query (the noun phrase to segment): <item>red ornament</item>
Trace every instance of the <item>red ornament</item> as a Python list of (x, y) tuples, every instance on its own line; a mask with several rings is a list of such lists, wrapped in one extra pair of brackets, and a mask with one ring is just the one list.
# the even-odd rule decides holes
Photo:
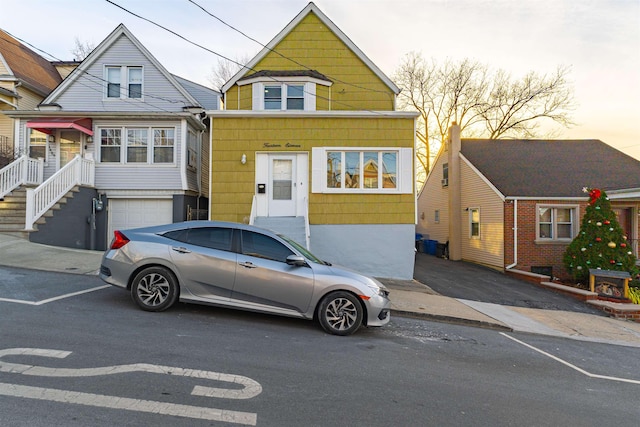
[(605, 220), (604, 223), (604, 224), (609, 225), (610, 223), (610, 221), (609, 220)]
[(601, 194), (601, 191), (598, 189), (591, 189), (589, 193), (590, 199), (589, 203), (592, 205), (595, 203), (598, 198), (600, 198)]
[(622, 248), (626, 247), (626, 243), (622, 243), (621, 242), (620, 247), (624, 247)]
[(596, 237), (595, 239), (597, 242), (601, 242), (602, 239), (600, 237)]
[(610, 260), (611, 265), (612, 264), (615, 264), (617, 262), (614, 260)]

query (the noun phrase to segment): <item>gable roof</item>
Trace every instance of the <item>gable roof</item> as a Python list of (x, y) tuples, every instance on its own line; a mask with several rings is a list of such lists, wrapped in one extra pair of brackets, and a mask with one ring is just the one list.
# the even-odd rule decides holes
[(640, 187), (640, 162), (599, 140), (507, 140), (461, 139), (461, 154), (506, 197), (532, 197), (537, 198), (586, 197), (582, 191), (583, 187), (601, 188), (607, 190), (616, 190)]
[(55, 103), (57, 98), (75, 82), (81, 76), (86, 73), (90, 66), (123, 35), (129, 39), (140, 51), (175, 87), (187, 100), (193, 106), (198, 105), (198, 102), (164, 67), (124, 25), (120, 23), (113, 32), (106, 37), (56, 89), (43, 101), (43, 104), (50, 104)]
[(222, 92), (225, 93), (239, 80), (249, 71), (253, 71), (253, 67), (261, 61), (268, 53), (272, 52), (275, 48), (308, 14), (312, 13), (316, 15), (324, 25), (328, 28), (365, 64), (397, 95), (401, 91), (358, 47), (311, 1), (283, 30), (279, 33), (248, 63), (226, 83), (222, 87)]
[(4, 31), (0, 29), (0, 57), (5, 63), (14, 77), (22, 81), (25, 86), (44, 97), (46, 96), (59, 85), (62, 79), (54, 66), (47, 60), (24, 45)]
[(200, 106), (207, 110), (218, 110), (219, 108), (221, 94), (218, 92), (212, 89), (173, 74), (173, 76), (177, 82), (183, 86), (198, 102)]

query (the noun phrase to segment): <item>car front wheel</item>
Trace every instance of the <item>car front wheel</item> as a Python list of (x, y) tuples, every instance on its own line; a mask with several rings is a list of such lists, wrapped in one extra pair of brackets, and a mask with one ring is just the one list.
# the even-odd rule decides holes
[(318, 319), (320, 324), (325, 331), (331, 334), (344, 336), (352, 334), (358, 330), (362, 323), (363, 315), (363, 308), (361, 304), (355, 296), (347, 292), (334, 292), (324, 297), (319, 306), (318, 311)]
[(167, 309), (173, 305), (176, 301), (178, 296), (178, 285), (177, 280), (171, 271), (163, 267), (149, 267), (139, 272), (135, 277), (132, 283), (131, 290), (131, 294), (133, 299), (140, 308), (147, 311), (162, 311)]

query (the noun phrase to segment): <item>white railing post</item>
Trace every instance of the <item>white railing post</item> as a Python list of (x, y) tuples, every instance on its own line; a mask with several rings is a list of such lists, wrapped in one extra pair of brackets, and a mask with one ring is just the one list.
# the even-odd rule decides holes
[(19, 169), (21, 177), (21, 181), (20, 182), (24, 183), (28, 182), (29, 163), (28, 161), (29, 159), (27, 155), (23, 155), (19, 158), (17, 167), (22, 169)]
[(33, 225), (35, 221), (34, 217), (35, 207), (35, 198), (34, 189), (30, 188), (26, 190), (26, 209), (25, 226), (25, 230), (33, 230)]

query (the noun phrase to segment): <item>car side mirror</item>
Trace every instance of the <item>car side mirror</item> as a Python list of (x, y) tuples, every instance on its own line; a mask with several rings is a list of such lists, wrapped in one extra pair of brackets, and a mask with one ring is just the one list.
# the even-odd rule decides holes
[(295, 255), (291, 255), (286, 258), (286, 262), (288, 265), (297, 266), (306, 266), (307, 264), (305, 258), (301, 256)]

